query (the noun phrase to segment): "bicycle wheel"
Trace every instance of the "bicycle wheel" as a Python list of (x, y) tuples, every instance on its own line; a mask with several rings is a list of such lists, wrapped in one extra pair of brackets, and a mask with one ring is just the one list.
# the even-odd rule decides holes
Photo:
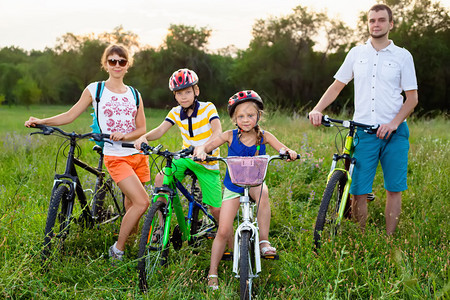
[(338, 170), (333, 173), (333, 174), (328, 182), (323, 195), (315, 225), (314, 234), (314, 248), (318, 250), (321, 246), (321, 241), (328, 241), (333, 240), (337, 232), (339, 225), (336, 220), (337, 220), (339, 208), (341, 204), (344, 188), (347, 182), (347, 175), (344, 171)]
[(124, 201), (124, 195), (119, 188), (111, 178), (109, 178), (99, 187), (97, 187), (97, 193), (94, 195), (92, 205), (92, 213), (97, 223), (103, 224), (113, 222), (125, 214)]
[(239, 255), (240, 253), (239, 262), (239, 266), (240, 288), (240, 299), (251, 299), (252, 285), (253, 274), (252, 271), (252, 259), (254, 256), (254, 250), (251, 240), (250, 242), (251, 232), (246, 230), (241, 232)]
[(69, 196), (69, 190), (67, 186), (61, 185), (53, 192), (49, 206), (45, 229), (44, 246), (42, 253), (42, 257), (45, 261), (50, 255), (52, 246), (56, 246), (57, 251), (63, 250), (63, 244), (69, 233), (69, 229), (71, 222), (71, 217), (73, 206), (73, 201), (70, 201)]
[(165, 208), (166, 204), (160, 201), (156, 201), (151, 207), (145, 219), (141, 235), (139, 247), (138, 258), (139, 284), (141, 291), (146, 292), (148, 288), (148, 282), (154, 274), (156, 272), (162, 268), (167, 262), (169, 251), (169, 245), (163, 245), (163, 237), (165, 226), (166, 215), (165, 214)]

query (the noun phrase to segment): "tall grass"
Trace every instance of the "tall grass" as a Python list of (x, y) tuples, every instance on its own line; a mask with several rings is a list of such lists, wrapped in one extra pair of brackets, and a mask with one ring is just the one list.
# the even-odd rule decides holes
[[(404, 193), (401, 220), (395, 237), (387, 238), (384, 233), (384, 215), (385, 197), (381, 172), (377, 173), (374, 185), (376, 200), (369, 205), (369, 216), (366, 233), (362, 235), (354, 223), (346, 221), (339, 236), (334, 243), (326, 243), (318, 255), (312, 252), (312, 231), (334, 148), (334, 130), (329, 128), (314, 128), (302, 119), (295, 119), (283, 112), (267, 116), (261, 127), (273, 133), (282, 141), (302, 155), (302, 160), (293, 163), (275, 162), (269, 168), (267, 180), (270, 189), (272, 212), (270, 240), (281, 256), (279, 261), (262, 261), (263, 271), (255, 281), (255, 293), (262, 299), (442, 299), (450, 297), (449, 268), (450, 261), (449, 246), (450, 142), (448, 136), (449, 121), (444, 117), (428, 120), (410, 120), (411, 144), (409, 167), (409, 190)], [(219, 270), (220, 290), (216, 292), (207, 289), (205, 280), (209, 264), (211, 242), (204, 243), (195, 255), (186, 244), (178, 253), (171, 248), (169, 265), (162, 273), (158, 281), (150, 285), (148, 295), (141, 295), (137, 285), (136, 260), (137, 246), (134, 236), (127, 246), (126, 261), (113, 267), (106, 257), (107, 249), (117, 237), (119, 224), (82, 231), (76, 229), (67, 244), (64, 255), (54, 254), (51, 265), (43, 265), (40, 256), (48, 204), (53, 178), (56, 153), (61, 140), (54, 136), (27, 135), (34, 130), (23, 128), (23, 122), (31, 115), (42, 117), (64, 111), (67, 107), (0, 108), (0, 298), (78, 299), (233, 299), (238, 297), (238, 281), (231, 272), (231, 262), (222, 262)], [(160, 142), (170, 150), (179, 149), (181, 142), (178, 131), (173, 128)], [(147, 128), (154, 128), (164, 119), (165, 111), (147, 110)], [(64, 126), (65, 130), (88, 131), (91, 117), (86, 113), (74, 124)], [(91, 152), (92, 142), (82, 142), (82, 160), (95, 164), (95, 154)], [(223, 112), (223, 129), (229, 129), (232, 125)], [(61, 156), (58, 165), (59, 171), (65, 166)], [(93, 182), (86, 174), (82, 182)]]

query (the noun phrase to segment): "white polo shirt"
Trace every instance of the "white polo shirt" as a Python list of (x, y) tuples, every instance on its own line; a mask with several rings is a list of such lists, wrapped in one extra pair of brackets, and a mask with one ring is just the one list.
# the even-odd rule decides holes
[(393, 120), (400, 110), (403, 103), (402, 91), (417, 90), (417, 82), (412, 55), (406, 49), (398, 47), (391, 41), (387, 47), (379, 51), (373, 49), (370, 38), (365, 45), (356, 46), (350, 50), (346, 57), (344, 62), (333, 78), (347, 85), (354, 77), (355, 97), (355, 110), (353, 119), (358, 122), (368, 124), (386, 124)]

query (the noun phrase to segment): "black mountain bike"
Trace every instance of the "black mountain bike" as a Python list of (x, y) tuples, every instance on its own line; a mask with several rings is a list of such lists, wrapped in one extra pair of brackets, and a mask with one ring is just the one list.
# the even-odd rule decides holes
[[(99, 156), (97, 167), (93, 167), (82, 161), (78, 157), (81, 151), (77, 143), (82, 139), (90, 139), (108, 142), (109, 135), (96, 133), (78, 134), (74, 132), (68, 133), (56, 127), (40, 125), (33, 127), (41, 130), (30, 134), (56, 135), (65, 139), (58, 150), (58, 154), (62, 151), (66, 156), (66, 164), (64, 174), (55, 174), (46, 223), (42, 259), (47, 260), (52, 252), (52, 247), (56, 251), (62, 251), (64, 247), (64, 242), (69, 235), (71, 226), (75, 223), (83, 228), (113, 222), (125, 214), (124, 197), (109, 175), (103, 171), (103, 152), (101, 147), (97, 145), (93, 146), (93, 151), (97, 152)], [(83, 189), (77, 171), (78, 167), (96, 176), (95, 190)], [(76, 208), (75, 201), (76, 197), (80, 205)]]

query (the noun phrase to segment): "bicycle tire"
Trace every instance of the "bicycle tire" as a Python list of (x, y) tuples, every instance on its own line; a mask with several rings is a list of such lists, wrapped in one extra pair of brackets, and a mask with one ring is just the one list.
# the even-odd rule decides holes
[[(169, 251), (169, 243), (164, 248), (163, 241), (163, 235), (165, 227), (165, 219), (166, 221), (165, 208), (166, 204), (161, 201), (156, 201), (151, 207), (145, 219), (142, 230), (139, 246), (138, 258), (139, 284), (140, 290), (143, 292), (147, 292), (148, 288), (148, 282), (161, 267), (167, 264), (167, 262)], [(156, 240), (152, 239), (155, 235)]]
[(247, 230), (241, 232), (240, 242), (239, 247), (240, 247), (239, 265), (240, 289), (240, 299), (247, 300), (251, 298), (251, 282), (252, 278), (251, 275), (251, 266), (250, 262), (251, 256), (251, 248), (250, 243), (251, 232)]
[(339, 228), (339, 224), (336, 224), (336, 220), (342, 199), (344, 187), (347, 182), (347, 174), (341, 170), (336, 170), (332, 175), (328, 182), (323, 195), (315, 225), (314, 234), (314, 249), (318, 250), (321, 246), (323, 240), (333, 240)]
[(70, 201), (69, 196), (69, 188), (64, 185), (60, 185), (52, 194), (48, 211), (45, 229), (44, 243), (42, 253), (42, 258), (45, 260), (49, 258), (51, 253), (52, 244), (56, 245), (58, 250), (62, 250), (63, 248), (64, 241), (68, 236), (71, 223), (71, 217), (72, 209), (69, 205)]
[(124, 215), (125, 211), (124, 204), (124, 195), (114, 181), (109, 177), (108, 177), (101, 186), (96, 188), (97, 192), (94, 196), (92, 205), (93, 209), (92, 214), (97, 223), (101, 224), (113, 222)]

